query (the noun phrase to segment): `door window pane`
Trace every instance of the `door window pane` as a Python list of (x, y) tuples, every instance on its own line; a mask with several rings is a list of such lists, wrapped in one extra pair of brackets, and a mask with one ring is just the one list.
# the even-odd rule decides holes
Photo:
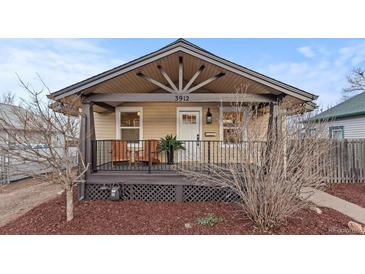
[(185, 124), (196, 124), (196, 117), (197, 119), (196, 115), (192, 115), (184, 114), (182, 116), (182, 123)]
[(183, 114), (182, 117), (183, 124), (189, 124), (190, 123), (189, 120), (189, 115), (187, 115)]

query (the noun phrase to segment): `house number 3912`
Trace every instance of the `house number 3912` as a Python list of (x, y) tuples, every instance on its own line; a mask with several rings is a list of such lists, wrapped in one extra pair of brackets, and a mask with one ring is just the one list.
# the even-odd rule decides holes
[(178, 102), (186, 101), (184, 102), (189, 101), (189, 96), (185, 96), (179, 95), (180, 96), (175, 96), (175, 101), (180, 101)]

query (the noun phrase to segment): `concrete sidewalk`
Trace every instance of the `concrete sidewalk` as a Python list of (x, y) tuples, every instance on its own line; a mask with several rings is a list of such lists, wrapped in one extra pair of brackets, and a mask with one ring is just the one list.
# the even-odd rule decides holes
[(333, 209), (351, 218), (356, 221), (365, 225), (365, 208), (364, 208), (352, 203), (329, 194), (322, 191), (311, 188), (305, 188), (301, 196), (305, 199), (307, 199), (315, 204), (320, 207), (325, 207)]

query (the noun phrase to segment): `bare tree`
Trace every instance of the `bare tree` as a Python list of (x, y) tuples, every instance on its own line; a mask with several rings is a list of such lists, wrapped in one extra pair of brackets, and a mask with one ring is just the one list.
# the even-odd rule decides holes
[(7, 92), (3, 94), (0, 98), (0, 103), (12, 105), (16, 104), (15, 103), (15, 94), (11, 92)]
[(343, 95), (342, 99), (345, 100), (351, 97), (352, 96), (365, 91), (365, 70), (359, 67), (353, 69), (351, 74), (347, 76), (347, 80), (349, 85), (348, 87), (343, 89)]
[[(66, 211), (67, 221), (73, 220), (73, 188), (78, 181), (83, 177), (88, 168), (84, 163), (78, 144), (79, 140), (79, 122), (77, 118), (76, 106), (69, 104), (50, 104), (45, 94), (48, 89), (41, 79), (40, 80), (45, 88), (39, 91), (35, 90), (29, 85), (19, 79), (22, 86), (28, 95), (26, 100), (22, 100), (21, 107), (15, 106), (11, 106), (10, 111), (0, 111), (0, 131), (7, 133), (0, 135), (0, 149), (12, 157), (16, 161), (18, 166), (22, 168), (22, 172), (30, 176), (61, 184), (66, 193)], [(79, 158), (79, 172), (75, 171), (77, 164)], [(30, 166), (35, 168), (24, 168), (22, 167)]]
[[(323, 138), (323, 128), (322, 123), (311, 119), (305, 112), (305, 106), (300, 106), (296, 108), (290, 107), (284, 103), (268, 106), (249, 104), (244, 103), (244, 92), (237, 95), (238, 100), (232, 106), (236, 108), (237, 117), (231, 120), (236, 124), (226, 140), (229, 140), (229, 144), (223, 144), (223, 149), (237, 151), (235, 159), (226, 159), (227, 165), (204, 164), (202, 168), (203, 172), (186, 169), (180, 171), (197, 183), (220, 188), (227, 188), (238, 195), (240, 205), (245, 215), (249, 217), (260, 231), (267, 231), (283, 223), (297, 212), (308, 205), (308, 200), (313, 190), (323, 185), (327, 157), (331, 142)], [(263, 121), (267, 120), (267, 116), (270, 108), (276, 108), (271, 110), (276, 116), (269, 119), (269, 129), (263, 133), (262, 127)], [(247, 86), (244, 86), (243, 90), (247, 90)]]

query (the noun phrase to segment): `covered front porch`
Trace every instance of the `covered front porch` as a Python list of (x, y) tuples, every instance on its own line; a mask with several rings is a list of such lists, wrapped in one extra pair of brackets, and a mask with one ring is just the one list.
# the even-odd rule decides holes
[[(182, 173), (189, 171), (198, 172), (207, 172), (207, 166), (217, 166), (228, 168), (234, 165), (238, 168), (242, 168), (246, 164), (261, 165), (261, 155), (265, 153), (267, 131), (273, 129), (275, 115), (278, 107), (277, 103), (271, 102), (261, 102), (262, 113), (254, 127), (262, 129), (262, 140), (248, 142), (241, 139), (230, 139), (231, 121), (232, 115), (244, 118), (227, 106), (220, 107), (221, 103), (215, 102), (196, 103), (146, 102), (125, 102), (122, 107), (116, 107), (114, 112), (104, 113), (97, 113), (90, 111), (84, 115), (94, 122), (90, 124), (90, 130), (94, 129), (94, 133), (85, 137), (86, 148), (90, 144), (90, 150), (85, 151), (91, 167), (81, 196), (86, 199), (103, 199), (109, 197), (113, 188), (118, 189), (120, 199), (140, 199), (150, 201), (168, 201), (191, 202), (218, 201), (232, 202), (239, 198), (227, 189), (218, 189), (187, 180)], [(163, 145), (165, 135), (175, 135), (180, 148), (167, 147)], [(207, 123), (207, 117), (208, 107), (213, 119)], [(86, 104), (85, 109), (91, 109), (92, 103)], [(195, 103), (201, 106), (192, 107)], [(91, 132), (86, 127), (85, 132)]]
[[(98, 113), (93, 110), (97, 103), (84, 101), (84, 109), (89, 111), (84, 114), (85, 120), (85, 143), (87, 160), (91, 167), (88, 173), (84, 190), (81, 196), (87, 199), (101, 199), (109, 196), (113, 187), (118, 189), (120, 199), (139, 199), (155, 201), (233, 201), (238, 198), (226, 189), (217, 189), (201, 184), (187, 180), (182, 173), (189, 171), (198, 172), (206, 172), (206, 166), (218, 166), (228, 168), (234, 165), (238, 168), (242, 168), (244, 164), (261, 165), (261, 155), (266, 151), (266, 137), (269, 130), (274, 130), (274, 122), (279, 106), (276, 102), (267, 102), (267, 97), (261, 102), (247, 101), (247, 104), (257, 105), (260, 113), (254, 125), (255, 129), (262, 133), (259, 140), (249, 142), (244, 140), (245, 136), (231, 139), (231, 132), (237, 124), (231, 119), (239, 118), (243, 123), (244, 113), (239, 113), (234, 109), (232, 99), (224, 99), (223, 95), (219, 100), (224, 102), (189, 102), (185, 103), (157, 102), (118, 102), (119, 106), (108, 112)], [(180, 144), (178, 149), (164, 145), (166, 135), (176, 136), (176, 141)], [(88, 136), (86, 132), (92, 132)]]

